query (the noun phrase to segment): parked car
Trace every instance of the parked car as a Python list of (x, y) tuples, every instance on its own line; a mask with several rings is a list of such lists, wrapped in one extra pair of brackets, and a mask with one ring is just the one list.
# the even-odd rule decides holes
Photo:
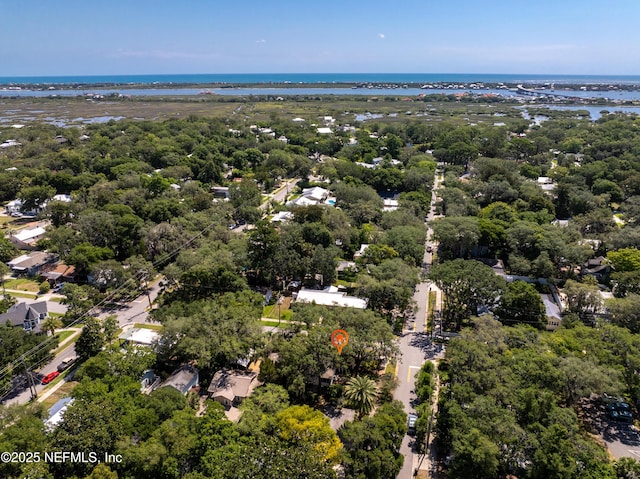
[(624, 402), (624, 401), (621, 397), (610, 395), (605, 392), (604, 394), (603, 392), (602, 399), (603, 403), (608, 404), (610, 404), (618, 402)]
[(58, 372), (62, 372), (69, 368), (75, 361), (77, 359), (74, 357), (66, 357), (57, 367)]
[(619, 401), (607, 405), (607, 410), (610, 411), (630, 411), (631, 409), (629, 404), (625, 402), (621, 401)]
[(609, 416), (612, 420), (630, 423), (634, 422), (633, 421), (633, 416), (631, 412), (629, 411), (622, 410), (618, 411), (612, 410), (614, 411), (609, 411)]
[(633, 421), (633, 416), (630, 405), (623, 401), (619, 401), (608, 404), (606, 408), (608, 417), (613, 420), (618, 421), (630, 423), (634, 422)]
[(408, 434), (413, 435), (415, 434), (416, 430), (416, 425), (418, 418), (419, 417), (415, 414), (409, 414), (408, 417)]
[(49, 383), (59, 376), (60, 374), (60, 372), (58, 371), (54, 371), (44, 376), (44, 378), (42, 378), (41, 383), (44, 385)]

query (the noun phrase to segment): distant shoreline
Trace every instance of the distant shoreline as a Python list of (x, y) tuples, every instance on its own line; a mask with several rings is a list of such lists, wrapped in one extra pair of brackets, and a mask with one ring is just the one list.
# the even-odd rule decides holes
[(388, 88), (392, 89), (419, 88), (430, 84), (434, 88), (465, 89), (515, 88), (520, 84), (533, 89), (544, 88), (551, 89), (605, 91), (613, 90), (626, 91), (640, 90), (640, 75), (560, 75), (538, 74), (422, 73), (260, 73), (238, 74), (164, 74), (132, 75), (78, 75), (56, 76), (0, 76), (0, 89), (59, 90), (88, 90), (97, 88), (110, 89), (159, 89), (192, 88), (204, 89), (251, 88), (285, 88), (289, 89), (306, 88)]
[(134, 83), (130, 82), (122, 83), (75, 83), (20, 83), (0, 84), (0, 91), (22, 91), (74, 90), (80, 92), (98, 89), (113, 89), (128, 90), (139, 89), (146, 90), (183, 89), (200, 89), (204, 95), (211, 89), (232, 89), (271, 88), (300, 89), (304, 88), (335, 89), (392, 89), (400, 92), (404, 89), (424, 89), (474, 90), (497, 89), (512, 90), (521, 85), (531, 90), (580, 91), (597, 91), (601, 92), (616, 91), (640, 91), (640, 83), (574, 83), (554, 83), (550, 85), (522, 82), (518, 83), (460, 82), (413, 82), (316, 82), (302, 83), (280, 82), (233, 83), (219, 82), (197, 83), (176, 83), (172, 82), (158, 83)]

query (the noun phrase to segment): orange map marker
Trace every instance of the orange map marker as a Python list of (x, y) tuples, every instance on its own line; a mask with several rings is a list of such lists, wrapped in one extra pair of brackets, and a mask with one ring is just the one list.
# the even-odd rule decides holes
[(340, 329), (337, 329), (332, 332), (331, 337), (331, 342), (338, 351), (339, 356), (341, 353), (343, 348), (347, 345), (349, 341), (349, 337), (348, 333), (344, 330)]

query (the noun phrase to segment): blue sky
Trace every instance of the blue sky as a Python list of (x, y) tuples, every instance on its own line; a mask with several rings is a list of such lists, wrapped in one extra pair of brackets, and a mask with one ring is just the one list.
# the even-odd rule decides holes
[(297, 0), (180, 0), (38, 1), (0, 0), (0, 76), (207, 73), (320, 73), (353, 72), (452, 73), (494, 73), (640, 75), (640, 0), (565, 0), (526, 2), (465, 0), (438, 2), (431, 0), (327, 0), (319, 1)]

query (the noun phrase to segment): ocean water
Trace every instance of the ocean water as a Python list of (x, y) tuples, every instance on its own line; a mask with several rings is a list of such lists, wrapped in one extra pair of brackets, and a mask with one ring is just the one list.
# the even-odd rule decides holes
[(640, 84), (640, 76), (593, 75), (510, 74), (438, 73), (255, 73), (251, 74), (183, 74), (131, 75), (62, 76), (0, 77), (0, 85), (20, 84), (25, 85), (100, 84), (139, 84), (143, 85), (164, 84), (205, 84), (294, 83), (310, 84), (353, 83), (435, 83), (443, 82), (458, 83), (482, 82), (487, 83), (530, 83), (543, 84), (547, 83), (564, 84)]

